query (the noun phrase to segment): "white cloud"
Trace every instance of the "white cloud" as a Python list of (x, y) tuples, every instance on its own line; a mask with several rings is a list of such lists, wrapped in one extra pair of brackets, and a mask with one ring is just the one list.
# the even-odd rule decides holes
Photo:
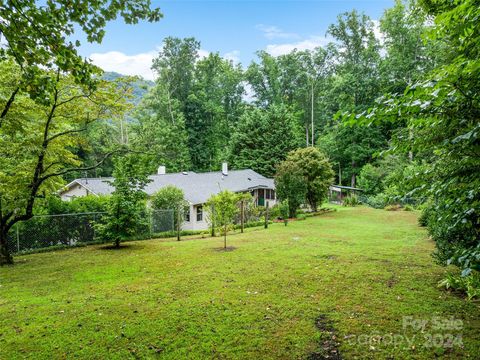
[(318, 47), (326, 46), (332, 39), (328, 37), (324, 36), (312, 36), (307, 39), (292, 43), (274, 44), (267, 45), (266, 51), (273, 56), (285, 55), (291, 52), (296, 49), (299, 51), (312, 50)]
[(244, 101), (245, 101), (248, 103), (253, 103), (256, 99), (255, 92), (251, 85), (247, 82), (245, 80), (242, 84), (244, 88), (245, 91), (242, 97)]
[(380, 27), (380, 21), (378, 20), (372, 20), (373, 26), (373, 31), (375, 38), (381, 43), (379, 44), (383, 44), (385, 39), (385, 35), (381, 32)]
[(209, 51), (203, 49), (199, 49), (198, 51), (199, 59), (202, 59), (208, 57), (210, 53)]
[[(125, 75), (138, 75), (149, 80), (154, 80), (155, 74), (151, 68), (153, 60), (158, 54), (159, 48), (143, 53), (131, 55), (126, 55), (125, 53), (117, 51), (112, 51), (104, 53), (91, 53), (90, 58), (94, 64), (106, 71), (113, 71)], [(207, 57), (210, 52), (200, 48), (198, 52), (200, 59)]]
[(236, 50), (233, 51), (229, 52), (228, 52), (223, 55), (223, 58), (227, 60), (231, 61), (235, 64), (241, 63), (240, 62), (240, 51)]
[(299, 37), (299, 35), (295, 33), (289, 33), (284, 31), (278, 27), (277, 26), (269, 25), (259, 24), (255, 26), (258, 30), (262, 31), (265, 37), (270, 40), (275, 39), (300, 38)]
[(94, 53), (90, 55), (90, 58), (94, 64), (106, 71), (113, 71), (125, 75), (139, 75), (146, 79), (150, 80), (154, 80), (154, 74), (151, 68), (153, 59), (159, 51), (153, 50), (148, 52), (131, 55), (127, 55), (118, 51), (112, 51), (104, 53)]

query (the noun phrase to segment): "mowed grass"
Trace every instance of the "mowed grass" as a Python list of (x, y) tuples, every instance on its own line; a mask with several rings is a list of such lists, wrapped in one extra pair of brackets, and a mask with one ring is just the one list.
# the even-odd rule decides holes
[[(250, 229), (246, 233), (229, 236), (228, 243), (236, 249), (227, 252), (217, 251), (222, 245), (222, 238), (195, 239), (178, 242), (171, 240), (153, 240), (130, 242), (123, 250), (109, 250), (96, 246), (18, 257), (16, 266), (0, 268), (0, 359), (53, 359), (74, 358), (97, 359), (159, 358), (174, 359), (302, 359), (325, 350), (326, 342), (338, 342), (342, 358), (432, 358), (437, 355), (453, 358), (480, 358), (480, 313), (478, 303), (470, 302), (436, 287), (446, 270), (434, 264), (431, 255), (434, 246), (423, 229), (417, 227), (416, 214), (411, 212), (389, 212), (367, 208), (337, 208), (337, 211), (287, 225), (274, 224), (268, 229)], [(424, 332), (402, 327), (404, 315), (428, 321), (434, 317), (462, 319), (461, 330), (437, 330), (427, 327)], [(461, 335), (461, 345), (458, 340), (451, 347), (428, 348), (428, 334)], [(334, 329), (333, 333), (318, 330), (314, 322), (320, 316), (329, 321)], [(405, 335), (412, 343), (400, 340)]]

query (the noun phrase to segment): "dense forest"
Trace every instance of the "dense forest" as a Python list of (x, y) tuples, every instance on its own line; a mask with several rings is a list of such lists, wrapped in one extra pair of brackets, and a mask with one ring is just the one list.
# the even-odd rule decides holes
[[(364, 165), (378, 163), (382, 151), (389, 149), (393, 138), (397, 138), (408, 129), (405, 122), (393, 122), (364, 126), (346, 126), (341, 115), (348, 112), (358, 114), (374, 106), (378, 97), (387, 93), (403, 93), (406, 88), (443, 61), (441, 48), (446, 45), (441, 41), (427, 41), (422, 37), (432, 26), (425, 11), (397, 0), (396, 6), (384, 12), (379, 24), (381, 36), (376, 35), (376, 24), (366, 15), (353, 11), (339, 15), (337, 21), (328, 28), (328, 35), (333, 41), (326, 46), (309, 51), (294, 51), (288, 54), (275, 57), (264, 51), (257, 51), (258, 60), (245, 67), (224, 59), (216, 52), (200, 59), (200, 42), (193, 38), (167, 38), (153, 64), (157, 79), (144, 96), (138, 89), (150, 85), (137, 83), (135, 87), (136, 98), (142, 96), (123, 125), (121, 139), (139, 151), (148, 149), (153, 154), (145, 159), (145, 164), (152, 174), (160, 163), (172, 172), (181, 170), (208, 171), (218, 169), (222, 161), (227, 161), (235, 168), (251, 168), (267, 176), (273, 176), (277, 164), (286, 157), (288, 151), (304, 146), (317, 146), (328, 155), (334, 166), (338, 183), (354, 186)], [(114, 132), (112, 123), (104, 123), (90, 135), (90, 150), (81, 154), (85, 161), (103, 151), (108, 137), (96, 135), (96, 131), (103, 133)], [(399, 155), (394, 162), (402, 165), (417, 158), (412, 152), (409, 157)], [(111, 173), (112, 168), (104, 167), (90, 175)], [(110, 140), (117, 143), (119, 137), (111, 135)]]
[[(237, 64), (214, 53), (200, 58), (200, 41), (194, 38), (166, 38), (152, 65), (157, 79), (152, 83), (139, 78), (103, 72), (77, 54), (77, 44), (66, 41), (63, 34), (72, 34), (78, 22), (90, 42), (101, 42), (105, 23), (120, 14), (130, 23), (140, 20), (158, 21), (161, 16), (158, 10), (150, 10), (150, 1), (141, 1), (136, 4), (98, 2), (93, 6), (72, 11), (60, 6), (55, 16), (33, 5), (20, 9), (4, 7), (0, 30), (9, 45), (1, 47), (0, 80), (0, 244), (4, 244), (8, 232), (15, 223), (30, 218), (44, 198), (75, 177), (111, 176), (117, 163), (128, 159), (139, 173), (154, 174), (159, 165), (165, 165), (168, 172), (218, 170), (224, 160), (233, 168), (250, 168), (268, 177), (276, 176), (279, 164), (295, 149), (315, 146), (328, 158), (335, 173), (335, 183), (362, 188), (365, 196), (363, 202), (375, 207), (384, 207), (394, 203), (409, 204), (423, 210), (422, 221), (437, 244), (436, 258), (442, 263), (458, 265), (466, 275), (480, 268), (480, 219), (479, 77), (480, 12), (477, 1), (424, 0), (417, 3), (397, 0), (392, 8), (386, 10), (378, 22), (354, 10), (339, 15), (328, 29), (329, 44), (309, 51), (295, 51), (277, 57), (259, 49), (255, 61), (247, 65)], [(10, 21), (25, 27), (21, 37), (12, 26), (3, 26)], [(26, 20), (18, 21), (18, 11), (24, 11)]]

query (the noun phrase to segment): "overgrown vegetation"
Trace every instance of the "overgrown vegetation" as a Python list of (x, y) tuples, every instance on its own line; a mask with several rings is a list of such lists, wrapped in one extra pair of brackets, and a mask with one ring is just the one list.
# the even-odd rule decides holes
[[(379, 99), (377, 105), (366, 114), (352, 115), (351, 120), (367, 124), (389, 122), (407, 124), (406, 128), (393, 138), (395, 152), (418, 158), (411, 166), (413, 170), (410, 179), (413, 186), (410, 193), (429, 198), (421, 222), (426, 225), (436, 244), (435, 258), (443, 265), (452, 264), (461, 268), (463, 277), (480, 269), (480, 180), (478, 176), (480, 169), (480, 125), (479, 121), (480, 67), (480, 28), (477, 21), (480, 13), (477, 1), (468, 0), (449, 2), (439, 1), (423, 3), (425, 9), (434, 19), (434, 24), (425, 35), (427, 42), (437, 44), (443, 49), (444, 58), (430, 71), (419, 74), (415, 83), (410, 84), (402, 95), (396, 93)], [(409, 178), (405, 176), (398, 183), (401, 187)]]

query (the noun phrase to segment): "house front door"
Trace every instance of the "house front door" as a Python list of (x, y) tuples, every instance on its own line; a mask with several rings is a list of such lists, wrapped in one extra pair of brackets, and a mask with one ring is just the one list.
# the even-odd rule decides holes
[(258, 189), (258, 195), (257, 202), (258, 206), (265, 206), (265, 193), (264, 189)]

